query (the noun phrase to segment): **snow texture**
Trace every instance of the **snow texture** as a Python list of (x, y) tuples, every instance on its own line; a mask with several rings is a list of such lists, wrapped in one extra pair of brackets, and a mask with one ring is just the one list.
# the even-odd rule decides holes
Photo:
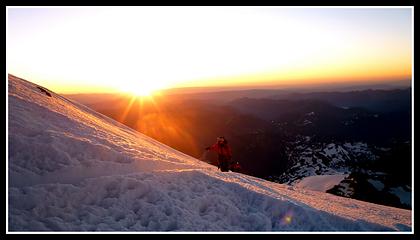
[(348, 176), (347, 174), (340, 174), (336, 175), (318, 175), (314, 176), (306, 177), (301, 180), (296, 184), (294, 186), (305, 189), (316, 191), (325, 192), (341, 182), (344, 178)]
[(398, 187), (396, 188), (391, 188), (390, 191), (392, 193), (399, 197), (401, 203), (404, 204), (411, 206), (411, 195), (410, 191), (408, 191), (402, 188), (403, 187)]
[(154, 140), (88, 108), (45, 89), (51, 97), (31, 83), (9, 74), (8, 90), (8, 231), (186, 231), (190, 232), (203, 231), (412, 231), (411, 211), (388, 207), (270, 182), (238, 173), (218, 171), (216, 167), (184, 154)]

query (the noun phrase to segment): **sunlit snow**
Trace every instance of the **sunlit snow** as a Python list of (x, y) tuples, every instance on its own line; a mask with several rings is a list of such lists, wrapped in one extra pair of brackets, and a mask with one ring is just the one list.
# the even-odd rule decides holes
[(330, 189), (339, 184), (344, 178), (348, 176), (348, 174), (339, 174), (335, 175), (318, 175), (306, 177), (301, 180), (296, 184), (293, 186), (297, 187), (316, 191), (325, 192)]

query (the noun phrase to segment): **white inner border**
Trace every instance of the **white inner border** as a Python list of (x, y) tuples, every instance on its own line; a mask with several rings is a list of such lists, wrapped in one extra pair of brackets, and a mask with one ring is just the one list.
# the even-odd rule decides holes
[[(6, 234), (81, 234), (79, 233), (88, 234), (134, 234), (132, 233), (141, 234), (218, 234), (222, 233), (227, 234), (241, 234), (245, 233), (250, 234), (326, 234), (335, 234), (339, 233), (344, 234), (414, 234), (414, 154), (414, 7), (412, 6), (222, 6), (204, 6), (207, 8), (283, 8), (334, 8), (340, 9), (345, 8), (369, 8), (373, 9), (390, 8), (390, 9), (407, 8), (411, 9), (412, 21), (412, 67), (411, 90), (411, 119), (412, 135), (411, 139), (412, 149), (412, 192), (411, 196), (412, 210), (412, 221), (411, 232), (294, 232), (244, 232), (170, 232), (113, 232), (109, 231), (103, 232), (35, 232), (10, 232), (8, 225), (8, 163), (8, 106), (8, 62), (6, 61), (6, 130), (6, 188)], [(8, 40), (7, 36), (8, 30), (8, 9), (17, 8), (132, 8), (132, 6), (62, 6), (6, 6), (6, 60), (7, 58), (7, 52)], [(144, 6), (142, 7), (157, 8), (174, 8), (171, 6)], [(179, 6), (177, 7), (190, 8), (202, 8), (204, 7), (188, 6)]]

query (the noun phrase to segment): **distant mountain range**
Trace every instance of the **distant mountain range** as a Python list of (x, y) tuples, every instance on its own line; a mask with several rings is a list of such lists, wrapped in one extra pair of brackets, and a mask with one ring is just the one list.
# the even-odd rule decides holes
[[(283, 100), (242, 98), (231, 102), (227, 104), (244, 113), (261, 118), (272, 123), (278, 130), (290, 135), (302, 134), (303, 135), (315, 135), (319, 137), (341, 140), (363, 141), (384, 143), (396, 139), (410, 139), (411, 133), (411, 117), (410, 98), (405, 98), (410, 92), (405, 90), (405, 94), (398, 100), (402, 103), (394, 110), (390, 109), (382, 110), (382, 106), (386, 105), (387, 98), (371, 101), (372, 106), (378, 106), (380, 107), (369, 109), (353, 104), (353, 107), (348, 107), (344, 108), (335, 106), (324, 100), (313, 99)], [(389, 93), (393, 95), (394, 91)]]
[(320, 100), (325, 101), (338, 107), (346, 108), (355, 107), (366, 108), (367, 110), (383, 112), (389, 112), (406, 110), (410, 110), (411, 96), (411, 88), (403, 88), (405, 89), (383, 90), (372, 90), (372, 89), (360, 91), (340, 92), (323, 92), (301, 93), (294, 93), (287, 96), (281, 95), (271, 97), (274, 99), (307, 100), (308, 99)]
[(178, 94), (213, 94), (211, 93), (217, 94), (222, 93), (225, 95), (230, 93), (235, 94), (245, 94), (249, 97), (252, 97), (253, 92), (261, 93), (266, 92), (266, 93), (275, 92), (279, 93), (284, 92), (299, 92), (303, 93), (312, 92), (320, 92), (324, 91), (333, 92), (338, 92), (361, 91), (369, 89), (382, 90), (405, 89), (411, 86), (411, 79), (406, 79), (402, 80), (398, 80), (380, 83), (369, 82), (365, 83), (342, 83), (338, 82), (334, 83), (327, 83), (296, 85), (281, 85), (277, 84), (267, 85), (229, 86), (201, 87), (187, 87), (171, 88), (160, 91), (165, 95)]

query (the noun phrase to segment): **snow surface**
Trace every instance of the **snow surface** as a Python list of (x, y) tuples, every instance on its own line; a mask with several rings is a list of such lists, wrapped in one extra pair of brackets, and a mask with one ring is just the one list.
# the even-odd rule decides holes
[(294, 231), (412, 231), (411, 211), (369, 203), (275, 183), (238, 173), (218, 171), (215, 167), (184, 154), (154, 140), (88, 108), (51, 92), (52, 97), (48, 97), (33, 84), (9, 74), (8, 89), (8, 231)]
[(411, 206), (411, 193), (409, 191), (405, 190), (401, 187), (396, 187), (398, 188), (390, 188), (390, 192), (394, 194), (399, 197), (401, 203), (406, 205)]
[(325, 192), (330, 189), (339, 184), (344, 178), (348, 176), (348, 174), (339, 174), (337, 175), (320, 175), (305, 177), (293, 186), (297, 187), (315, 191)]

